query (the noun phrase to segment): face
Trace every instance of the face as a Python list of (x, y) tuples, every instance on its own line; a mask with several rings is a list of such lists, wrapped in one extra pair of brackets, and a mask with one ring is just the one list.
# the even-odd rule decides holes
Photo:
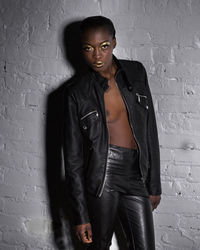
[(116, 39), (112, 37), (112, 36), (107, 30), (100, 28), (98, 29), (91, 29), (85, 32), (82, 36), (82, 45), (84, 57), (91, 68), (100, 73), (105, 73), (110, 71), (112, 66), (112, 52), (116, 45)]

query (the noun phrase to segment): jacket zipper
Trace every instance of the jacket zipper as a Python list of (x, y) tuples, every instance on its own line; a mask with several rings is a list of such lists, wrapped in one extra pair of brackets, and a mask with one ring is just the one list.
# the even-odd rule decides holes
[[(110, 139), (109, 131), (108, 128), (106, 119), (105, 119), (107, 134), (108, 134), (107, 147), (107, 153), (105, 166), (104, 171), (104, 176), (101, 188), (99, 192), (98, 197), (102, 197), (101, 196), (103, 192), (106, 180), (107, 165), (108, 157), (108, 147)], [(104, 106), (105, 114), (106, 114), (105, 104), (105, 100), (104, 102)]]
[[(141, 151), (140, 146), (135, 135), (134, 129), (132, 125), (131, 120), (130, 111), (127, 103), (125, 98), (122, 94), (116, 81), (115, 80), (116, 84), (116, 85), (118, 89), (121, 94), (122, 98), (123, 99), (128, 112), (128, 116), (130, 121), (130, 126), (132, 130), (133, 135), (138, 147), (139, 151), (139, 166), (142, 177), (142, 181), (144, 182), (144, 178), (141, 167), (140, 161), (141, 153), (140, 153)], [(143, 96), (138, 94), (138, 93), (135, 94), (139, 97), (139, 96)], [(144, 97), (148, 98), (145, 96), (144, 96)]]
[(80, 118), (80, 120), (82, 120), (86, 118), (88, 116), (94, 113), (96, 113), (96, 115), (98, 115), (97, 110), (94, 110), (90, 112)]

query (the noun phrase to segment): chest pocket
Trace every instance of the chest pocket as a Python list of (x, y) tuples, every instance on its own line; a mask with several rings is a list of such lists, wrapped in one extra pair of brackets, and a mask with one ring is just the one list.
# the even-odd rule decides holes
[(80, 117), (80, 125), (82, 130), (84, 134), (88, 135), (88, 136), (92, 141), (95, 138), (98, 131), (100, 118), (99, 116), (100, 116), (99, 112), (96, 110), (90, 110), (92, 111), (88, 111), (87, 113)]
[(137, 102), (140, 106), (146, 110), (150, 109), (149, 108), (148, 103), (148, 97), (145, 95), (144, 94), (136, 93), (136, 98)]

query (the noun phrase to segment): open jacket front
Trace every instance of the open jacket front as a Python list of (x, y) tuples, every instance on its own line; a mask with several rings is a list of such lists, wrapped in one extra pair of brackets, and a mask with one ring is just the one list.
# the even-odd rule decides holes
[[(75, 224), (83, 224), (89, 222), (86, 197), (86, 192), (100, 197), (104, 188), (109, 138), (109, 134), (107, 129), (104, 98), (104, 93), (108, 86), (108, 80), (97, 73), (91, 70), (67, 87), (64, 97), (65, 105), (65, 118), (64, 151), (66, 178), (69, 182), (74, 214)], [(130, 125), (139, 149), (139, 164), (143, 180), (146, 184), (149, 194), (154, 195), (161, 195), (160, 170), (160, 162), (158, 136), (154, 110), (146, 72), (142, 64), (136, 61), (118, 60), (114, 56), (114, 59), (118, 67), (115, 79), (127, 109)]]

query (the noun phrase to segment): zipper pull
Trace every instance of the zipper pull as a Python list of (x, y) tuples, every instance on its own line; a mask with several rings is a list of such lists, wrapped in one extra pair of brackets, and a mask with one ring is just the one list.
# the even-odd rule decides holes
[(140, 96), (137, 92), (136, 94), (138, 99), (139, 104), (140, 102)]

